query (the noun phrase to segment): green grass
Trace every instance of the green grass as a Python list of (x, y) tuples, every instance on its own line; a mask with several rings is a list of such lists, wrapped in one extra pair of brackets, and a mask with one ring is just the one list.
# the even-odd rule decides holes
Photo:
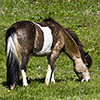
[[(100, 1), (98, 0), (71, 0), (71, 2), (67, 2), (67, 0), (37, 0), (39, 1), (33, 0), (0, 0), (0, 100), (68, 100), (99, 100), (100, 98)], [(84, 46), (84, 50), (89, 52), (93, 60), (93, 64), (90, 70), (91, 81), (89, 82), (85, 82), (81, 83), (76, 81), (77, 77), (73, 70), (73, 62), (63, 53), (62, 52), (55, 64), (55, 74), (56, 84), (51, 84), (47, 87), (44, 83), (44, 79), (46, 75), (47, 66), (48, 66), (47, 62), (46, 57), (41, 58), (35, 57), (30, 57), (30, 60), (27, 66), (27, 75), (29, 83), (28, 87), (23, 87), (21, 83), (18, 87), (14, 90), (9, 91), (7, 87), (6, 86), (6, 63), (5, 42), (5, 33), (6, 31), (14, 22), (22, 20), (26, 20), (38, 22), (42, 21), (45, 18), (49, 17), (49, 16), (53, 18), (64, 27), (69, 28), (76, 33), (80, 40)]]

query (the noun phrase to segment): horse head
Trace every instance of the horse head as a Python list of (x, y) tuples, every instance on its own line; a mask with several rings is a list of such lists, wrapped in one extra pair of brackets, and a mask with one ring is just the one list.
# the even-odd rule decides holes
[(92, 60), (89, 54), (88, 53), (87, 51), (85, 54), (84, 52), (84, 60), (83, 60), (80, 58), (77, 59), (74, 63), (74, 70), (79, 79), (79, 80), (83, 82), (84, 81), (90, 81), (90, 77), (88, 69), (92, 66)]

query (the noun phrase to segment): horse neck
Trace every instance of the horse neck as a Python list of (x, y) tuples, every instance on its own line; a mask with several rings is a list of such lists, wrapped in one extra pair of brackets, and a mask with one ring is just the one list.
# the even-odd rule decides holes
[(79, 48), (79, 47), (75, 41), (70, 35), (69, 33), (65, 31), (64, 37), (65, 41), (65, 46), (64, 50), (73, 61), (74, 61), (78, 58), (81, 58), (81, 54)]

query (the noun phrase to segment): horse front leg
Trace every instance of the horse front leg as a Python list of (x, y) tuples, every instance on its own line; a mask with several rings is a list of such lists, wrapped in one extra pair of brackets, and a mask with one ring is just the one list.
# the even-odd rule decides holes
[(49, 65), (50, 60), (50, 56), (47, 56), (48, 62), (48, 70), (51, 69), (52, 71), (51, 76), (50, 78), (51, 82), (55, 84), (54, 73), (54, 65), (52, 70), (51, 68)]
[(29, 58), (29, 56), (24, 56), (26, 55), (22, 56), (22, 59), (21, 70), (23, 82), (23, 86), (27, 86), (28, 84), (26, 76), (26, 68)]
[[(45, 83), (48, 87), (50, 80), (54, 83), (55, 83), (54, 76), (54, 62), (51, 63), (53, 64), (49, 63), (48, 64), (48, 68), (46, 76)], [(55, 60), (56, 60), (56, 59), (55, 58)]]
[(52, 71), (50, 64), (49, 66), (48, 64), (48, 68), (45, 80), (45, 83), (48, 87), (49, 84)]
[(60, 51), (58, 51), (54, 50), (51, 55), (50, 57), (49, 55), (48, 62), (48, 68), (46, 76), (45, 82), (46, 86), (47, 84), (48, 86), (50, 81), (54, 83), (55, 83), (54, 74), (54, 64), (60, 53)]

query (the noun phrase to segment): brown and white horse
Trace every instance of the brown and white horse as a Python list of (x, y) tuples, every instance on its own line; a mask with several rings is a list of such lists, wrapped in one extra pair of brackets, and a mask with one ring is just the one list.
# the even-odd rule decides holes
[(32, 53), (35, 56), (47, 56), (48, 62), (48, 68), (45, 81), (46, 85), (50, 85), (49, 84), (50, 79), (53, 83), (55, 83), (54, 74), (54, 63), (60, 54), (61, 52), (65, 52), (72, 60), (74, 64), (74, 70), (77, 75), (81, 81), (89, 81), (90, 79), (90, 77), (88, 69), (92, 64), (92, 60), (90, 56), (82, 49), (82, 46), (79, 40), (76, 35), (72, 33), (67, 29), (64, 28), (51, 18), (49, 18), (44, 20), (40, 23), (36, 23), (28, 21), (20, 21), (15, 23), (7, 30), (6, 35), (6, 48), (7, 58), (6, 62), (7, 66), (7, 82), (8, 86), (10, 89), (14, 89), (19, 82), (19, 64), (20, 58), (22, 59), (21, 64), (21, 71), (23, 79), (23, 85), (26, 86), (28, 85), (26, 77), (26, 68), (29, 58), (29, 57)]

